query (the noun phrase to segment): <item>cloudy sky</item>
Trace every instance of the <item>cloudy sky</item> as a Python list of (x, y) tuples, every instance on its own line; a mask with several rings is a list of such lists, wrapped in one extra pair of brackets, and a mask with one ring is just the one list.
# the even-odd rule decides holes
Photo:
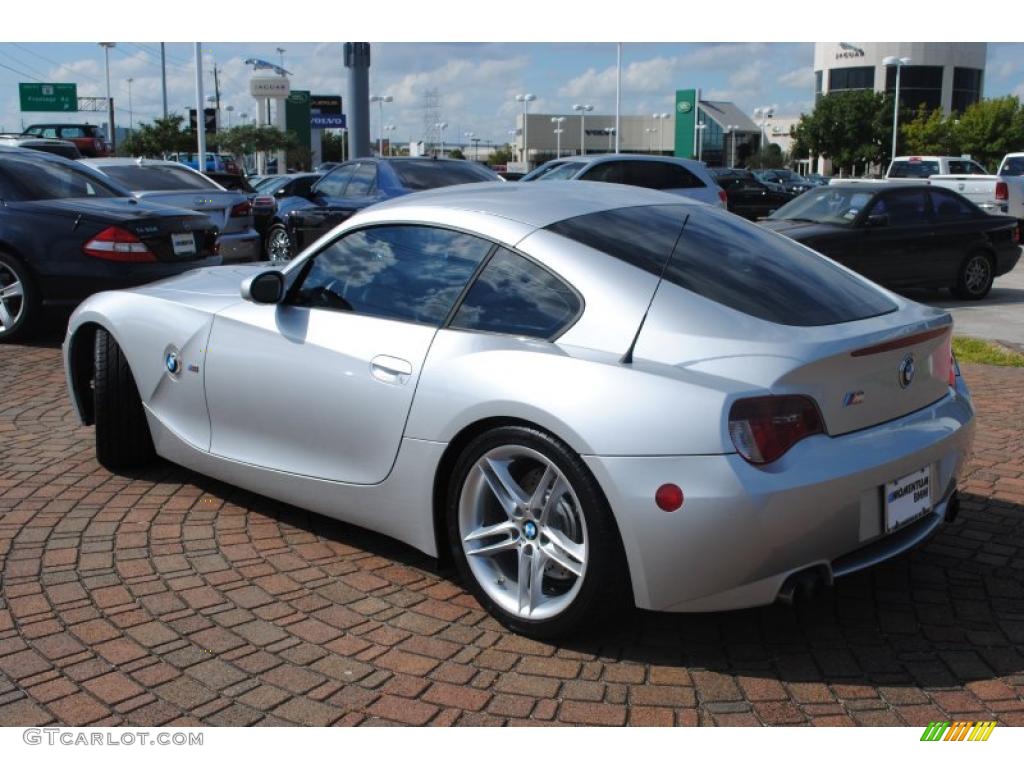
[[(396, 139), (403, 141), (421, 136), (424, 122), (424, 93), (431, 88), (439, 91), (441, 118), (449, 123), (447, 134), (450, 140), (468, 131), (485, 140), (505, 142), (519, 108), (513, 95), (527, 91), (538, 95), (531, 111), (571, 113), (571, 104), (583, 101), (593, 104), (597, 113), (614, 111), (615, 75), (615, 45), (604, 43), (375, 43), (372, 48), (371, 91), (393, 95), (395, 102), (385, 107), (385, 121), (398, 125)], [(630, 43), (623, 46), (623, 113), (672, 112), (674, 89), (699, 86), (706, 98), (734, 101), (749, 113), (757, 106), (774, 106), (778, 115), (797, 114), (809, 108), (813, 99), (812, 43)], [(19, 130), (22, 124), (54, 118), (56, 114), (19, 113), (18, 82), (77, 82), (79, 96), (104, 95), (102, 49), (95, 43), (0, 43), (0, 126), (4, 131)], [(161, 114), (159, 43), (124, 43), (111, 51), (111, 79), (118, 124), (128, 124), (128, 78), (132, 77), (132, 105), (136, 123)], [(214, 43), (203, 45), (206, 93), (212, 93), (214, 61), (221, 73), (222, 106), (234, 105), (236, 121), (242, 112), (253, 114), (256, 106), (247, 89), (251, 70), (243, 61), (251, 56), (278, 62), (277, 43)], [(328, 94), (344, 94), (345, 80), (340, 43), (280, 43), (293, 88)], [(985, 95), (1024, 94), (1024, 44), (992, 43), (989, 47)], [(168, 109), (180, 112), (195, 99), (192, 45), (168, 43)], [(371, 133), (378, 135), (377, 111), (372, 114)], [(77, 117), (102, 122), (101, 115)]]

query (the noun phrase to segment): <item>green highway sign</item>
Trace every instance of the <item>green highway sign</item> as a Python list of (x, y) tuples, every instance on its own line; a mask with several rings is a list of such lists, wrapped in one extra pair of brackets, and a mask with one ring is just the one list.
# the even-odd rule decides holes
[(74, 112), (78, 111), (77, 96), (77, 83), (19, 83), (20, 109), (24, 112)]

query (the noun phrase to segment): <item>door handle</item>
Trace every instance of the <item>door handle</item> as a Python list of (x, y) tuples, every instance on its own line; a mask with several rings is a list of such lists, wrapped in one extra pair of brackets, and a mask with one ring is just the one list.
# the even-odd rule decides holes
[(405, 383), (406, 378), (412, 374), (413, 368), (410, 362), (400, 358), (384, 355), (380, 355), (373, 358), (370, 363), (372, 376), (385, 383)]

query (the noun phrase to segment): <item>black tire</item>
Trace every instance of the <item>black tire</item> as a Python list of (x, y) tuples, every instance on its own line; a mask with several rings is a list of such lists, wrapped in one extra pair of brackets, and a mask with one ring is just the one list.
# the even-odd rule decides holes
[(111, 335), (103, 328), (96, 332), (94, 356), (94, 407), (96, 452), (99, 463), (112, 472), (142, 467), (152, 462), (155, 456), (151, 435), (137, 387), (124, 353)]
[(26, 266), (13, 255), (0, 251), (0, 296), (2, 296), (4, 288), (9, 288), (16, 283), (21, 292), (20, 298), (13, 295), (6, 298), (0, 298), (2, 309), (0, 313), (0, 343), (25, 340), (37, 331), (41, 313), (41, 305), (39, 292)]
[(995, 270), (993, 261), (990, 255), (982, 251), (974, 251), (968, 255), (960, 267), (956, 283), (952, 289), (953, 294), (961, 299), (975, 301), (984, 298), (992, 288)]
[(277, 260), (290, 260), (294, 255), (294, 245), (286, 228), (282, 223), (274, 223), (268, 230), (265, 239), (265, 255), (268, 261), (275, 261), (275, 255), (272, 249), (275, 239), (283, 237), (287, 240), (287, 253), (286, 258), (282, 259), (281, 254), (277, 254)]
[[(592, 623), (596, 618), (612, 616), (633, 606), (629, 574), (619, 532), (610, 508), (598, 483), (579, 456), (560, 440), (540, 430), (522, 426), (505, 426), (490, 430), (477, 437), (463, 450), (455, 464), (447, 489), (446, 518), (448, 539), (454, 561), (463, 582), (486, 610), (500, 622), (517, 633), (540, 640), (548, 640), (573, 634)], [(459, 519), (459, 504), (469, 473), (479, 459), (490, 450), (505, 446), (522, 446), (541, 454), (556, 467), (570, 483), (579, 501), (588, 534), (589, 550), (580, 588), (572, 602), (556, 616), (542, 620), (525, 619), (506, 610), (488, 596), (471, 569), (461, 539)]]

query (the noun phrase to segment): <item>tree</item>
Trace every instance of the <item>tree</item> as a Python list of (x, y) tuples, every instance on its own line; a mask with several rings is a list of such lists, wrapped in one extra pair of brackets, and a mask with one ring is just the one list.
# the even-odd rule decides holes
[(345, 156), (345, 137), (347, 134), (325, 131), (322, 136), (321, 149), (322, 162), (340, 162)]
[(462, 151), (458, 148), (454, 148), (447, 151), (448, 157), (452, 159), (465, 159), (465, 156)]
[[(828, 93), (819, 99), (811, 113), (803, 115), (795, 130), (799, 146), (805, 151), (831, 159), (836, 167), (852, 172), (855, 167), (881, 161), (887, 154), (888, 142), (891, 142), (891, 101), (881, 94), (865, 90)], [(889, 105), (889, 122), (884, 121), (887, 101)]]
[(288, 150), (296, 146), (297, 142), (293, 133), (285, 132), (274, 126), (239, 125), (223, 131), (218, 134), (218, 144), (221, 149), (237, 157), (258, 152), (273, 152), (279, 150)]
[(509, 148), (505, 147), (503, 148), (496, 148), (487, 156), (487, 163), (490, 165), (502, 165), (506, 164), (514, 158)]
[(195, 140), (192, 133), (182, 128), (185, 118), (173, 113), (166, 118), (156, 118), (150, 123), (141, 123), (121, 144), (119, 148), (122, 155), (142, 157), (157, 157), (173, 152), (188, 151), (193, 148)]
[(962, 153), (968, 154), (983, 165), (994, 168), (1007, 152), (1019, 151), (1024, 143), (1024, 112), (1017, 96), (1006, 96), (983, 100), (969, 106), (954, 124), (953, 132)]
[(770, 143), (761, 151), (756, 152), (749, 157), (747, 161), (747, 167), (760, 169), (769, 168), (781, 168), (784, 166), (785, 158), (780, 146), (775, 143)]
[(941, 109), (936, 109), (930, 112), (924, 108), (919, 108), (913, 119), (901, 125), (901, 133), (902, 149), (905, 154), (920, 155), (942, 155), (955, 156), (961, 154), (959, 139), (954, 118), (944, 115)]

